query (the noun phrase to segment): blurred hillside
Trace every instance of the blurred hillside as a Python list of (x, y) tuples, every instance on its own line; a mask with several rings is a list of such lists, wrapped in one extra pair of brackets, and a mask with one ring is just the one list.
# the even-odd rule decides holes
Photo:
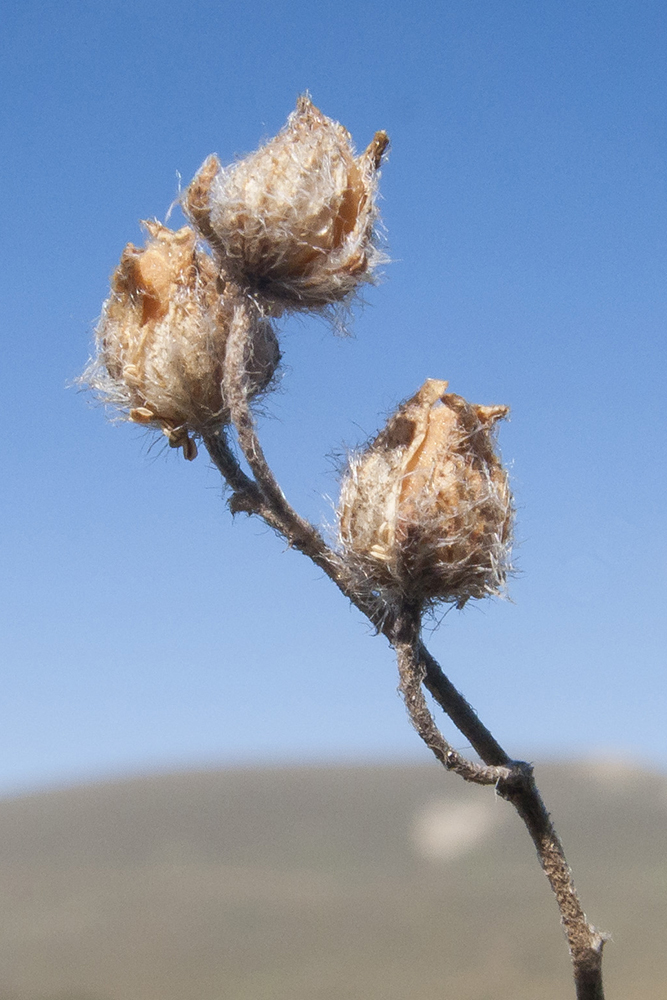
[[(524, 829), (510, 808), (488, 789), (470, 788), (434, 765), (417, 767), (347, 767), (214, 771), (155, 776), (37, 794), (0, 803), (2, 918), (0, 926), (0, 1000), (454, 1000), (561, 1000), (572, 996), (568, 957), (555, 906)], [(667, 778), (625, 765), (600, 762), (538, 768), (538, 779), (559, 828), (591, 921), (615, 936), (606, 950), (608, 1000), (655, 1000), (664, 997), (667, 974)]]

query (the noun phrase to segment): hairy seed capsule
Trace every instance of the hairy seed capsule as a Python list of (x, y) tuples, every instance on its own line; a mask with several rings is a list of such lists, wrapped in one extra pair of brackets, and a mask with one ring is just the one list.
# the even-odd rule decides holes
[(276, 314), (285, 308), (306, 309), (325, 307), (350, 297), (362, 281), (369, 281), (381, 255), (374, 244), (375, 200), (378, 167), (389, 140), (384, 132), (377, 132), (366, 152), (356, 158), (348, 130), (321, 113), (306, 96), (301, 98), (283, 130), (255, 153), (224, 170), (215, 156), (208, 157), (182, 199), (186, 213), (219, 258), (223, 269), (233, 281), (265, 301)]
[(501, 592), (508, 574), (513, 510), (507, 475), (494, 448), (493, 425), (509, 413), (506, 406), (477, 406), (447, 391), (447, 382), (428, 380), (416, 395), (402, 405), (366, 451), (352, 458), (343, 482), (338, 513), (341, 547), (374, 589), (398, 592), (410, 600), (451, 602), (462, 608), (467, 600)]
[[(197, 448), (190, 436), (227, 423), (229, 419), (221, 389), (225, 351), (235, 300), (220, 293), (217, 284), (217, 269), (211, 257), (197, 248), (197, 236), (189, 226), (175, 232), (157, 222), (144, 222), (149, 237), (144, 249), (128, 244), (112, 277), (111, 290), (96, 332), (97, 356), (83, 377), (102, 398), (116, 406), (131, 421), (162, 429), (173, 447), (182, 447), (186, 459), (195, 458)], [(256, 395), (268, 386), (279, 364), (280, 355), (275, 335), (267, 320), (257, 320), (249, 339), (247, 364), (250, 396)]]

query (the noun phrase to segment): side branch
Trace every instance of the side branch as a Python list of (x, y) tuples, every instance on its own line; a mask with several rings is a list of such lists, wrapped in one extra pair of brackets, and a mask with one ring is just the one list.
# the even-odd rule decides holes
[(399, 689), (402, 695), (412, 723), (418, 734), (440, 762), (449, 770), (453, 771), (468, 781), (480, 784), (495, 785), (503, 778), (509, 778), (510, 768), (479, 765), (464, 758), (450, 745), (439, 730), (427, 705), (422, 688), (425, 677), (425, 665), (419, 654), (419, 636), (421, 621), (421, 607), (405, 607), (396, 617), (393, 630), (392, 643), (396, 652), (400, 678)]
[(218, 430), (204, 437), (204, 442), (211, 458), (220, 473), (233, 491), (230, 506), (233, 514), (243, 510), (249, 513), (256, 513), (263, 517), (263, 510), (262, 495), (255, 482), (243, 471), (231, 449), (224, 428)]
[(271, 526), (285, 537), (289, 545), (305, 553), (333, 579), (343, 573), (344, 567), (342, 561), (326, 544), (317, 529), (294, 510), (286, 499), (269, 466), (258, 438), (248, 401), (247, 356), (248, 333), (253, 319), (251, 311), (255, 306), (239, 295), (226, 344), (223, 392), (237, 434), (239, 445), (255, 478), (253, 486), (261, 498), (261, 514)]
[(424, 678), (424, 683), (431, 694), (459, 730), (464, 735), (481, 759), (488, 765), (498, 767), (506, 767), (512, 764), (512, 760), (481, 721), (473, 709), (444, 673), (440, 666), (420, 640), (417, 646), (417, 654)]

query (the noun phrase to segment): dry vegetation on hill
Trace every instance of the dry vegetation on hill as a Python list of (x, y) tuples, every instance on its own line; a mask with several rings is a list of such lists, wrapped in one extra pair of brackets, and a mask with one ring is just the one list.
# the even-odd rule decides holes
[[(492, 793), (444, 779), (437, 766), (212, 771), (148, 777), (33, 795), (0, 803), (1, 873), (4, 903), (0, 935), (0, 1000), (417, 1000), (560, 1000), (572, 990), (568, 956), (553, 929), (555, 904), (532, 855), (528, 838), (512, 808)], [(538, 769), (586, 897), (597, 901), (591, 920), (614, 928), (616, 943), (608, 945), (606, 978), (611, 995), (631, 1000), (660, 1000), (667, 977), (667, 957), (657, 929), (667, 925), (667, 779), (659, 775), (598, 763)]]

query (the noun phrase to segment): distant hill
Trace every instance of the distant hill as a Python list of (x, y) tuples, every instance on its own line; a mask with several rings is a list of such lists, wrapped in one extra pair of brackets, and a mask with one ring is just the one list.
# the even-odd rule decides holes
[[(38, 794), (0, 802), (2, 905), (0, 927), (0, 1000), (465, 1000), (566, 1000), (573, 997), (567, 952), (555, 906), (527, 835), (511, 809), (488, 789), (470, 788), (436, 767), (338, 767), (218, 771), (161, 775)], [(665, 1000), (667, 985), (667, 778), (627, 766), (599, 763), (538, 768), (538, 779), (563, 838), (591, 921), (615, 935), (606, 955), (608, 1000)]]

